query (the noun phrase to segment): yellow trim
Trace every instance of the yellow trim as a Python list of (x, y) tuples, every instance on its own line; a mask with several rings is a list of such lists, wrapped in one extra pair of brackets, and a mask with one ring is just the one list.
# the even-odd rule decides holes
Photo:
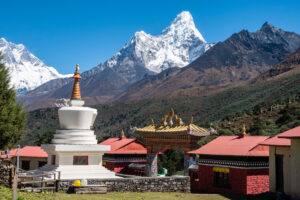
[(231, 169), (227, 168), (213, 167), (213, 171), (216, 172), (228, 173), (231, 171), (229, 170)]

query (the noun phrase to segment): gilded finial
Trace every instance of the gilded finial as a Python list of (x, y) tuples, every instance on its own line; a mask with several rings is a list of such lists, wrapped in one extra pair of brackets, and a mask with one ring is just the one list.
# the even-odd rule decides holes
[(246, 127), (244, 123), (242, 129), (243, 130), (243, 134), (246, 134)]
[(190, 123), (191, 124), (193, 124), (193, 116), (191, 116)]
[(78, 73), (79, 71), (79, 64), (76, 64), (76, 68), (75, 73)]
[(124, 130), (122, 128), (121, 134), (121, 138), (124, 138), (125, 136)]
[(179, 118), (179, 125), (184, 125), (184, 121), (183, 123), (182, 118)]
[(169, 116), (170, 120), (169, 122), (170, 126), (173, 126), (173, 121), (172, 120), (174, 116), (174, 111), (172, 107), (169, 112)]
[(164, 119), (163, 120), (163, 125), (166, 126), (167, 126), (167, 121), (168, 115), (165, 115)]
[(174, 116), (174, 111), (172, 107), (169, 112), (170, 121), (171, 119), (172, 121), (172, 119)]
[(155, 126), (154, 120), (152, 118), (151, 120), (152, 126)]

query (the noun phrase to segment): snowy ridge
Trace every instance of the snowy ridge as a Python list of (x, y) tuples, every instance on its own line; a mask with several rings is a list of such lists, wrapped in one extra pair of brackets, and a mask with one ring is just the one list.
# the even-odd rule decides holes
[(197, 58), (214, 45), (207, 43), (195, 26), (193, 19), (190, 13), (184, 10), (182, 13), (178, 14), (169, 27), (168, 27), (163, 30), (161, 35), (153, 36), (142, 31), (136, 32), (129, 42), (117, 53), (110, 59), (98, 66), (98, 70), (102, 70), (108, 67), (110, 67), (123, 76), (130, 82), (134, 82), (138, 79), (135, 74), (138, 67), (144, 67), (147, 72), (158, 73), (171, 67), (184, 67)]
[(58, 73), (55, 68), (46, 66), (44, 63), (27, 50), (25, 46), (21, 44), (15, 44), (11, 42), (6, 41), (4, 38), (0, 38), (0, 51), (3, 57), (3, 61), (6, 67), (8, 68), (11, 81), (10, 82), (11, 86), (15, 88), (19, 94), (26, 93), (26, 92), (34, 89), (44, 83), (49, 81), (53, 79), (60, 78), (68, 77), (71, 75), (63, 75)]

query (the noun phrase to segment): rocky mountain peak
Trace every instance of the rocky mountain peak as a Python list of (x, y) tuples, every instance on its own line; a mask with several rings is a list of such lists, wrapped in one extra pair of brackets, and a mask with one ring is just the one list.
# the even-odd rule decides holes
[(272, 33), (276, 32), (280, 30), (281, 29), (277, 28), (271, 24), (270, 24), (266, 21), (262, 26), (260, 30), (261, 31), (267, 33)]

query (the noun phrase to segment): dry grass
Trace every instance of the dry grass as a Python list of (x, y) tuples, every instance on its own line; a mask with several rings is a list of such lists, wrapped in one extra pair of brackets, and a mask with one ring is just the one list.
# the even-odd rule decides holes
[[(143, 193), (123, 192), (112, 192), (105, 194), (78, 194), (54, 193), (40, 193), (18, 192), (18, 200), (80, 200), (84, 199), (91, 200), (101, 199), (102, 200), (199, 200), (197, 199), (206, 200), (221, 200), (230, 199), (221, 195), (213, 194), (196, 194), (174, 193), (163, 193), (147, 192)], [(0, 186), (0, 200), (12, 200), (12, 193), (11, 189), (5, 188)]]

